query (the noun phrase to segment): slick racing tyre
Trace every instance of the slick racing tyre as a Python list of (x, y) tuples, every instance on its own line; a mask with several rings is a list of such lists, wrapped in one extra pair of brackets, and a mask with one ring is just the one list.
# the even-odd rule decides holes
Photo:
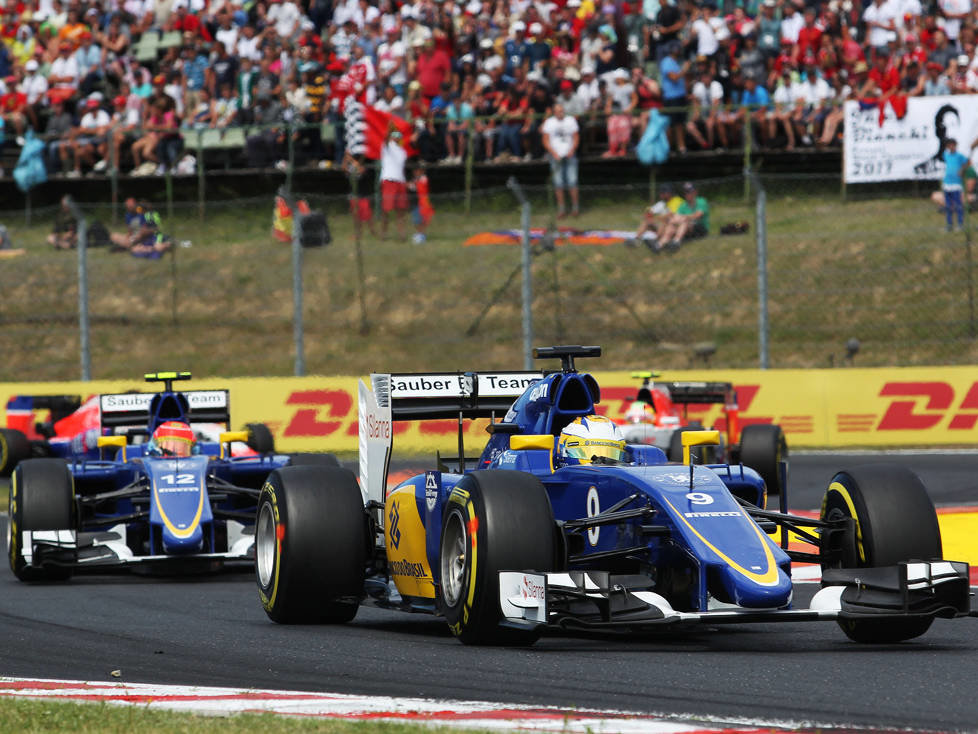
[(505, 470), (474, 471), (463, 477), (451, 494), (446, 506), (440, 543), (439, 563), (441, 588), (440, 601), (441, 609), (454, 635), (463, 643), (478, 645), (531, 645), (539, 636), (539, 630), (503, 626), (499, 603), (499, 572), (529, 570), (545, 573), (554, 567), (554, 520), (549, 498), (539, 479), (527, 473)]
[[(942, 557), (942, 541), (935, 509), (922, 482), (912, 471), (897, 465), (878, 464), (860, 466), (837, 473), (830, 483), (822, 502), (821, 519), (830, 521), (851, 517), (855, 522), (854, 533), (847, 533), (843, 543), (841, 557), (831, 563), (834, 567), (851, 568), (893, 566), (902, 561), (938, 559)], [(931, 626), (932, 618), (864, 620), (839, 620), (839, 625), (851, 640), (867, 643), (893, 643), (920, 636)], [(823, 561), (823, 569), (830, 565)]]
[(272, 472), (260, 492), (255, 533), (256, 574), (260, 599), (269, 618), (280, 623), (341, 623), (350, 621), (356, 614), (363, 591), (368, 540), (368, 521), (356, 477), (348, 470), (332, 466), (305, 465), (285, 467)]
[(295, 453), (290, 456), (290, 465), (294, 466), (307, 465), (335, 467), (339, 467), (340, 463), (334, 455), (329, 453)]
[(248, 435), (247, 446), (259, 454), (267, 454), (274, 453), (275, 449), (274, 437), (271, 431), (265, 423), (250, 423), (245, 426)]
[(11, 478), (7, 530), (7, 546), (10, 568), (20, 581), (41, 581), (64, 580), (70, 577), (71, 569), (61, 566), (30, 566), (23, 544), (24, 531), (75, 530), (76, 522), (73, 479), (66, 462), (60, 459), (41, 458), (25, 460), (19, 463)]
[(788, 461), (788, 448), (782, 429), (776, 425), (762, 424), (760, 425), (748, 425), (741, 431), (740, 458), (741, 463), (757, 471), (764, 480), (767, 487), (768, 495), (780, 495), (783, 490), (779, 465), (783, 461)]
[(31, 457), (32, 451), (30, 442), (22, 432), (14, 429), (0, 428), (0, 477), (10, 477), (18, 463), (23, 460)]

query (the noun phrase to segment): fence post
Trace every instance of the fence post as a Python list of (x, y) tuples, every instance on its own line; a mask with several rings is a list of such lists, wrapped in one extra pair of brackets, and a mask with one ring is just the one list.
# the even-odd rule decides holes
[(753, 131), (752, 124), (751, 111), (748, 107), (744, 107), (744, 130), (743, 134), (744, 142), (744, 158), (743, 165), (744, 187), (744, 202), (746, 203), (750, 201), (751, 187), (750, 175), (751, 167), (751, 154)]
[(89, 328), (87, 264), (87, 221), (71, 197), (66, 195), (65, 201), (77, 224), (78, 278), (79, 308), (79, 328), (81, 375), (81, 381), (91, 381), (91, 366)]
[(465, 160), (464, 179), (464, 185), (465, 189), (464, 196), (464, 211), (466, 215), (470, 214), (471, 208), (471, 198), (474, 158), (474, 149), (473, 138), (474, 128), (472, 128), (466, 137), (467, 141), (467, 147)]
[(532, 345), (533, 338), (532, 309), (531, 256), (530, 243), (531, 205), (516, 178), (511, 176), (507, 181), (507, 187), (511, 189), (521, 205), (522, 247), (522, 321), (524, 370), (533, 370)]
[(769, 332), (768, 307), (767, 257), (766, 206), (766, 192), (763, 186), (757, 181), (756, 220), (757, 246), (758, 290), (759, 336), (759, 368), (764, 369), (769, 369), (769, 344), (768, 340)]
[(293, 210), (292, 243), (293, 291), (295, 362), (294, 372), (297, 377), (305, 376), (304, 339), (303, 306), (303, 283), (302, 266), (303, 258), (301, 240), (301, 221), (303, 215), (299, 212), (294, 200), (290, 204)]
[(111, 221), (114, 226), (117, 222), (118, 214), (118, 164), (116, 147), (114, 141), (119, 125), (114, 125), (110, 127), (108, 138), (109, 168), (109, 174), (111, 190)]
[(205, 220), (205, 183), (204, 160), (204, 155), (202, 143), (203, 130), (198, 129), (197, 134), (197, 164), (198, 186), (198, 214), (201, 221)]

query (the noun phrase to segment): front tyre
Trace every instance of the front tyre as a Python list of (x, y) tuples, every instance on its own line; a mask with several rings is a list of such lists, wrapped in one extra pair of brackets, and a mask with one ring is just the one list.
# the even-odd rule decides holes
[(41, 458), (21, 461), (13, 472), (10, 485), (7, 531), (7, 546), (10, 568), (20, 581), (43, 581), (64, 580), (70, 577), (71, 571), (69, 567), (32, 565), (33, 557), (29, 560), (25, 552), (24, 542), (23, 533), (29, 531), (72, 530), (76, 528), (76, 517), (73, 478), (65, 461), (59, 459)]
[(30, 458), (32, 454), (31, 443), (21, 431), (13, 429), (0, 428), (0, 477), (7, 477), (11, 476), (15, 468), (20, 461)]
[(531, 645), (539, 636), (539, 630), (503, 626), (499, 602), (499, 572), (526, 570), (546, 572), (554, 567), (554, 520), (549, 498), (539, 479), (523, 472), (504, 470), (487, 470), (469, 473), (462, 478), (450, 496), (445, 510), (439, 555), (441, 608), (452, 632), (462, 643), (478, 645)]
[(357, 480), (349, 470), (331, 466), (305, 465), (284, 467), (272, 472), (260, 492), (255, 532), (256, 576), (261, 602), (269, 618), (280, 623), (341, 623), (351, 621), (356, 614), (363, 591), (368, 540), (368, 522)]
[(741, 463), (755, 470), (764, 479), (769, 495), (779, 495), (783, 492), (780, 463), (788, 460), (788, 448), (784, 434), (780, 426), (768, 424), (755, 424), (744, 427), (741, 433), (740, 456)]
[[(878, 464), (859, 466), (837, 473), (830, 483), (822, 502), (821, 519), (829, 521), (850, 518), (854, 519), (854, 532), (846, 536), (830, 561), (823, 561), (822, 568), (835, 567), (854, 568), (891, 566), (907, 560), (930, 560), (942, 558), (942, 543), (936, 512), (924, 485), (914, 472), (897, 465)], [(911, 639), (925, 633), (934, 620), (930, 617), (918, 618), (839, 620), (839, 625), (851, 640), (867, 643), (890, 643)]]

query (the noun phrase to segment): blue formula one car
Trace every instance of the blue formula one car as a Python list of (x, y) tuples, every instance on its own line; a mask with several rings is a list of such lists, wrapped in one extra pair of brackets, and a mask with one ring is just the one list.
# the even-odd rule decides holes
[[(870, 465), (839, 471), (828, 486), (819, 519), (788, 515), (785, 491), (778, 511), (766, 509), (766, 487), (758, 472), (740, 464), (696, 465), (689, 460), (691, 446), (718, 444), (717, 431), (684, 432), (685, 463), (669, 463), (659, 447), (626, 444), (614, 423), (595, 413), (601, 390), (593, 376), (575, 371), (574, 358), (599, 356), (600, 347), (537, 348), (535, 356), (561, 359), (561, 370), (541, 373), (373, 374), (370, 389), (361, 381), (359, 399), (361, 481), (344, 468), (288, 467), (272, 472), (259, 497), (256, 533), (256, 570), (260, 599), (269, 617), (276, 622), (345, 622), (355, 617), (359, 603), (443, 615), (455, 636), (468, 644), (530, 644), (547, 628), (599, 630), (806, 620), (835, 620), (851, 639), (862, 642), (894, 642), (922, 635), (936, 618), (971, 614), (967, 564), (944, 560), (935, 510), (919, 478), (898, 466)], [(386, 490), (387, 469), (397, 420), (458, 419), (459, 457)], [(806, 609), (792, 604), (792, 561), (821, 564), (822, 586)], [(479, 459), (464, 459), (461, 438), (464, 418), (491, 417), (489, 441)], [(815, 552), (788, 550), (788, 531), (812, 543)]]
[[(329, 455), (291, 457), (274, 453), (271, 435), (266, 426), (255, 424), (246, 431), (226, 431), (231, 417), (227, 390), (174, 391), (173, 381), (190, 379), (189, 372), (146, 374), (147, 381), (164, 383), (162, 392), (110, 394), (98, 396), (98, 428), (88, 428), (72, 440), (50, 443), (49, 457), (21, 459), (11, 476), (8, 533), (8, 558), (14, 574), (23, 581), (67, 579), (73, 572), (138, 566), (177, 571), (213, 569), (231, 561), (253, 562), (254, 519), (259, 489), (272, 471), (288, 464), (315, 461), (336, 466), (336, 459)], [(259, 449), (245, 456), (233, 456), (231, 446), (243, 442)], [(215, 442), (200, 438), (216, 425), (225, 427)]]

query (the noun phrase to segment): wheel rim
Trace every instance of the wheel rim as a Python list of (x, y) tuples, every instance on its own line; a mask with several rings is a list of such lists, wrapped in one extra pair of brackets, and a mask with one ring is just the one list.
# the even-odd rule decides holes
[(274, 515), (270, 504), (266, 502), (262, 504), (259, 514), (256, 530), (256, 563), (259, 583), (265, 588), (270, 584), (273, 574), (277, 549), (276, 525)]
[(443, 595), (447, 604), (452, 607), (456, 606), (461, 598), (465, 579), (467, 551), (467, 530), (458, 512), (453, 512), (449, 517), (445, 530), (445, 537), (442, 550), (440, 563)]

